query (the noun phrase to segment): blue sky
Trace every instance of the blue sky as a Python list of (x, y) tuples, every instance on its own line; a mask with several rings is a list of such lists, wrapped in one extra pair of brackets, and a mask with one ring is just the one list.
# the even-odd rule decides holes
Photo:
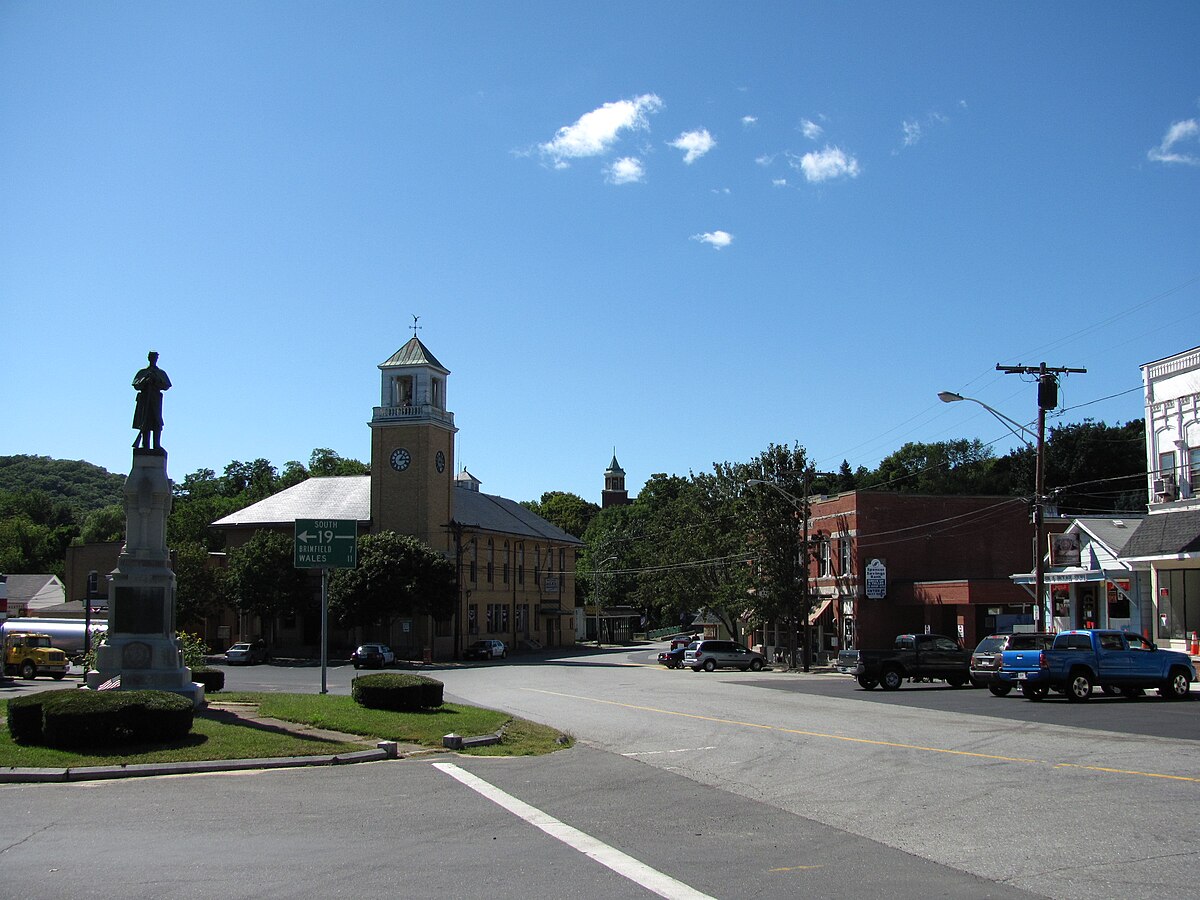
[(1139, 365), (1200, 344), (1200, 3), (289, 3), (8, 2), (0, 6), (0, 285), (5, 339), (0, 454), (40, 454), (129, 471), (134, 374), (152, 348), (175, 384), (164, 400), (172, 477), (238, 460), (305, 461), (315, 446), (365, 461), (381, 363), (409, 339), (416, 314), (423, 343), (451, 370), (447, 401), (458, 423), (458, 458), (490, 492), (522, 500), (563, 489), (596, 501), (614, 448), (635, 494), (650, 473), (707, 471), (715, 461), (747, 461), (771, 443), (802, 443), (820, 468), (871, 466), (906, 442), (978, 437), (1006, 453), (1014, 440), (979, 406), (938, 402), (938, 390), (961, 391), (1025, 423), (1037, 414), (1034, 385), (996, 372), (996, 363), (1085, 367), (1063, 383), (1064, 422), (1141, 418)]

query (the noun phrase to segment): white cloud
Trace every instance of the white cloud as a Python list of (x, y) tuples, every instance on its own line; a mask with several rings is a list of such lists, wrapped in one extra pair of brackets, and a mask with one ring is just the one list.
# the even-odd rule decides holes
[(702, 128), (697, 130), (683, 133), (668, 145), (685, 151), (684, 162), (689, 165), (707, 153), (716, 145), (716, 141), (707, 130)]
[(708, 244), (716, 250), (719, 250), (729, 246), (732, 242), (733, 236), (725, 231), (717, 230), (716, 231), (693, 235), (691, 239)]
[(780, 188), (787, 187), (788, 183), (786, 178), (778, 178), (772, 180), (772, 186)]
[(648, 128), (648, 114), (656, 112), (664, 106), (661, 99), (655, 94), (644, 94), (629, 100), (606, 103), (582, 116), (572, 125), (559, 128), (551, 141), (538, 145), (540, 152), (552, 160), (556, 168), (567, 168), (569, 159), (603, 155), (610, 150), (622, 131)]
[(921, 140), (922, 136), (922, 127), (919, 121), (913, 120), (907, 120), (902, 123), (901, 129), (903, 134), (903, 146), (913, 146)]
[(823, 135), (824, 131), (822, 127), (816, 123), (804, 118), (801, 122), (800, 128), (805, 137), (811, 140), (815, 141)]
[(770, 166), (774, 160), (774, 155), (764, 154), (757, 157), (755, 161), (759, 166), (765, 167)]
[(1178, 144), (1200, 138), (1200, 119), (1189, 119), (1173, 123), (1166, 133), (1161, 144), (1147, 152), (1148, 158), (1152, 161), (1175, 164), (1200, 165), (1200, 155), (1194, 152), (1185, 152), (1177, 149)]
[(615, 161), (607, 170), (607, 180), (611, 183), (617, 185), (642, 182), (645, 176), (644, 167), (639, 159), (631, 157), (624, 157)]
[(806, 179), (811, 183), (817, 183), (844, 177), (856, 178), (860, 171), (858, 161), (853, 157), (848, 155), (838, 147), (826, 146), (823, 150), (804, 154), (798, 161), (793, 157), (789, 160), (789, 164), (803, 173)]
[(742, 117), (741, 121), (743, 126), (748, 127), (752, 126), (756, 124), (758, 120), (756, 116), (751, 115), (747, 115)]

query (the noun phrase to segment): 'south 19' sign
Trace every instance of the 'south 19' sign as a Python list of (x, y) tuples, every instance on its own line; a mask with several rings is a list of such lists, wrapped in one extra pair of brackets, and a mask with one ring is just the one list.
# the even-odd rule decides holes
[(353, 520), (295, 520), (294, 568), (356, 568), (357, 522)]

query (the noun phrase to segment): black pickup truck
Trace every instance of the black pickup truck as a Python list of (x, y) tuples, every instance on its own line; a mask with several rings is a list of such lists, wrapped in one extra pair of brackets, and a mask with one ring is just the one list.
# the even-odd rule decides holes
[(944, 680), (953, 687), (960, 687), (968, 683), (970, 676), (971, 651), (962, 649), (956, 641), (946, 636), (931, 634), (903, 634), (897, 636), (892, 649), (845, 651), (839, 655), (839, 671), (854, 675), (862, 688), (870, 690), (880, 685), (884, 690), (898, 690), (906, 679), (935, 679)]

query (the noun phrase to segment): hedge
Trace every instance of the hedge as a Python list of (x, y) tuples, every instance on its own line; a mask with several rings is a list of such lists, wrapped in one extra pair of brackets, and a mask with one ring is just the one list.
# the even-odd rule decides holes
[(180, 739), (191, 731), (194, 711), (192, 701), (183, 695), (153, 690), (121, 691), (76, 690), (72, 691), (50, 691), (18, 697), (8, 702), (9, 731), (15, 742), (44, 745), (64, 749), (77, 749), (135, 744), (162, 743)]
[(365, 707), (393, 711), (409, 711), (440, 707), (443, 703), (443, 683), (434, 679), (419, 675), (400, 673), (376, 673), (357, 677), (352, 680), (352, 696), (356, 702)]

